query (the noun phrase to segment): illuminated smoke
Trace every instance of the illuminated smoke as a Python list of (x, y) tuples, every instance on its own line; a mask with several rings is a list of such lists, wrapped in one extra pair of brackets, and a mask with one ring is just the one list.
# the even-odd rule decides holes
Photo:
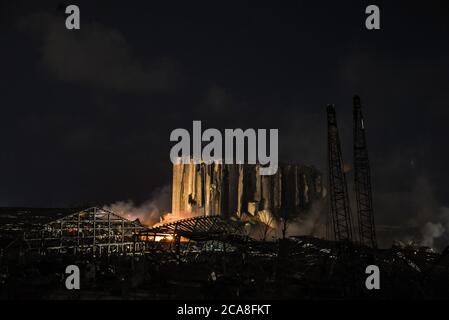
[(121, 216), (131, 220), (139, 219), (140, 222), (148, 226), (152, 226), (160, 221), (162, 217), (170, 211), (171, 201), (171, 186), (167, 185), (154, 191), (150, 199), (140, 205), (136, 205), (133, 201), (120, 201), (103, 207)]

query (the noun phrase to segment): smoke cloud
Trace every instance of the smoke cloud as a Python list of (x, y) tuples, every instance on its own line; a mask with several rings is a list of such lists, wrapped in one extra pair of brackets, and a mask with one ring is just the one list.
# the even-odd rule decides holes
[(427, 222), (424, 227), (422, 233), (423, 238), (421, 244), (428, 247), (433, 247), (435, 239), (441, 237), (446, 231), (445, 227), (441, 223), (437, 223)]
[(421, 229), (421, 234), (420, 245), (433, 248), (440, 250), (444, 249), (448, 242), (449, 238), (449, 208), (445, 207), (441, 207), (435, 215), (435, 218), (425, 224)]
[(130, 45), (123, 34), (115, 29), (109, 28), (98, 23), (84, 23), (81, 29), (76, 32), (70, 32), (64, 28), (64, 18), (43, 12), (27, 16), (19, 22), (19, 27), (37, 37), (41, 43), (40, 48), (40, 55), (41, 63), (50, 74), (60, 80), (81, 83), (97, 88), (111, 89), (121, 93), (144, 94), (165, 93), (173, 89), (175, 74), (174, 63), (166, 58), (157, 58), (151, 61), (140, 59), (134, 54)]
[(320, 201), (313, 203), (311, 207), (307, 212), (300, 216), (289, 224), (287, 231), (287, 236), (296, 236), (300, 235), (305, 236), (312, 236), (320, 238), (324, 238), (325, 237), (327, 213), (326, 198), (325, 198)]
[(171, 186), (167, 185), (154, 191), (150, 199), (140, 205), (135, 205), (133, 201), (130, 200), (126, 201), (121, 201), (105, 206), (103, 208), (109, 210), (119, 215), (130, 220), (138, 219), (142, 223), (149, 226), (153, 226), (160, 221), (162, 217), (170, 211), (171, 201)]

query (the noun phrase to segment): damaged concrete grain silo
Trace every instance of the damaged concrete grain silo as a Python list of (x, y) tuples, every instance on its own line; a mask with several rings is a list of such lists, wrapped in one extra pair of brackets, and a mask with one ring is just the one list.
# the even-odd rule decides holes
[(241, 218), (246, 215), (255, 216), (262, 211), (269, 212), (273, 215), (281, 217), (283, 213), (298, 214), (307, 210), (315, 200), (321, 199), (324, 194), (321, 172), (312, 167), (295, 164), (281, 164), (276, 174), (272, 175), (259, 175), (260, 165), (240, 164), (223, 164), (219, 162), (197, 164), (192, 161), (186, 164), (174, 164), (173, 169), (172, 206), (172, 214), (181, 216), (196, 215), (220, 215), (226, 217), (237, 217)]

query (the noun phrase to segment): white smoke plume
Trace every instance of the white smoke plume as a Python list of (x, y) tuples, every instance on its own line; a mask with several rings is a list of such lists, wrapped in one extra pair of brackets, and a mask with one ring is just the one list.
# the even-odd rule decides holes
[(318, 201), (312, 204), (311, 208), (306, 212), (290, 223), (287, 230), (287, 236), (312, 236), (320, 238), (325, 238), (326, 215), (327, 216), (326, 204), (326, 200)]
[[(327, 214), (325, 201), (316, 201), (311, 207), (290, 220), (287, 221), (286, 237), (295, 236), (312, 236), (320, 238), (324, 238), (326, 234), (326, 222)], [(246, 215), (242, 217), (244, 221), (251, 221), (251, 229), (249, 233), (250, 236), (259, 240), (265, 240), (270, 241), (283, 238), (282, 230), (284, 226), (283, 224), (283, 220), (277, 217), (267, 210), (262, 210), (257, 213), (256, 217), (252, 218), (251, 216)]]
[(424, 227), (422, 233), (422, 237), (423, 237), (421, 245), (429, 247), (433, 247), (435, 239), (441, 237), (446, 231), (445, 227), (441, 223), (437, 223), (427, 222)]
[(156, 189), (149, 200), (137, 206), (132, 200), (125, 201), (121, 201), (105, 206), (103, 208), (109, 210), (119, 215), (130, 220), (139, 219), (140, 222), (148, 226), (152, 226), (159, 222), (164, 215), (170, 212), (171, 200), (171, 186), (168, 185), (161, 188)]
[(421, 245), (433, 248), (443, 249), (436, 243), (440, 238), (443, 242), (447, 243), (447, 239), (449, 239), (449, 208), (445, 207), (440, 207), (433, 221), (425, 223), (421, 230)]

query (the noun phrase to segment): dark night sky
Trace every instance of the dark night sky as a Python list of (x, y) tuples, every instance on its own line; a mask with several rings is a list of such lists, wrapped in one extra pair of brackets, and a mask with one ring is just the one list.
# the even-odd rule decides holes
[(103, 204), (130, 199), (138, 203), (149, 199), (154, 189), (170, 184), (171, 172), (169, 134), (176, 127), (191, 128), (193, 120), (202, 120), (205, 128), (279, 128), (280, 160), (312, 164), (325, 171), (326, 153), (326, 103), (336, 104), (345, 161), (352, 162), (352, 95), (359, 94), (362, 99), (373, 173), (376, 212), (379, 223), (392, 224), (434, 221), (448, 212), (449, 179), (447, 138), (449, 114), (449, 7), (448, 1), (428, 1), (414, 4), (409, 1), (375, 1), (381, 11), (381, 31), (368, 31), (365, 27), (365, 7), (373, 3), (365, 1), (308, 1), (233, 3), (226, 1), (185, 2), (181, 5), (173, 2), (74, 1), (81, 8), (81, 31), (67, 31), (64, 26), (65, 15), (58, 1), (1, 1), (1, 103), (0, 206), (68, 206), (89, 203)]

